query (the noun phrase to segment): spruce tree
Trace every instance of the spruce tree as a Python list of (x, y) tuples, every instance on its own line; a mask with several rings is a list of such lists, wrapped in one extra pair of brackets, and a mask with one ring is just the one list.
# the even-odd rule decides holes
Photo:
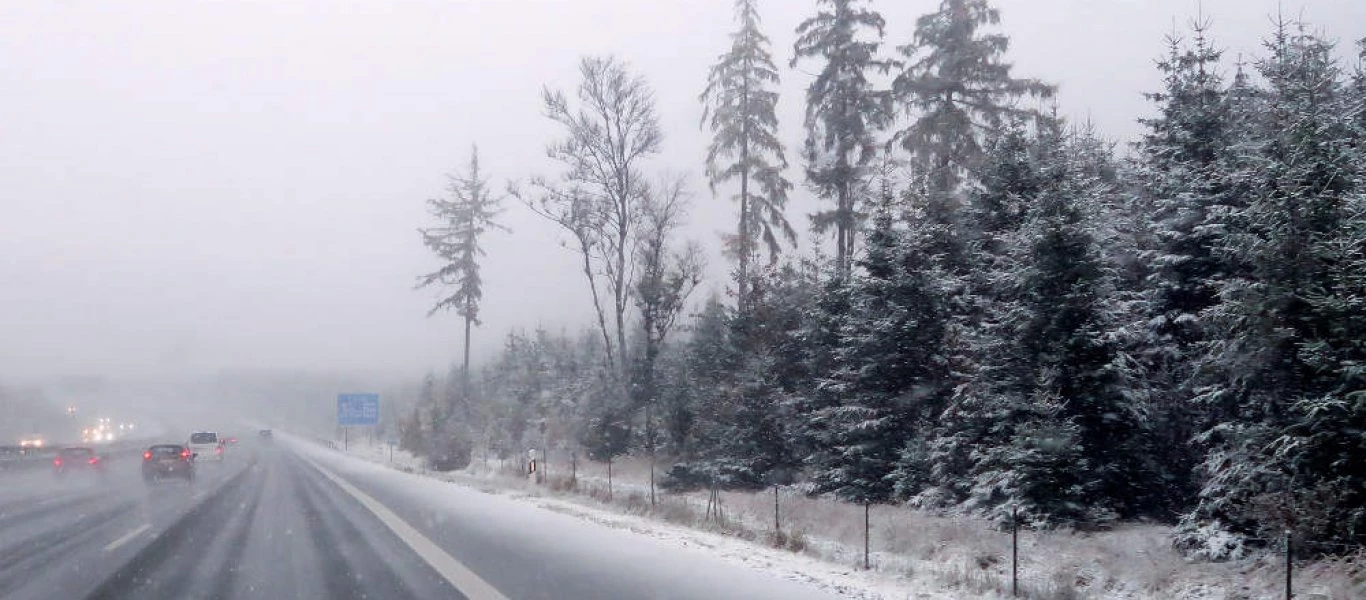
[(1205, 23), (1195, 22), (1192, 42), (1187, 44), (1174, 37), (1168, 39), (1169, 51), (1157, 64), (1164, 77), (1164, 90), (1147, 95), (1158, 107), (1158, 116), (1140, 121), (1149, 129), (1138, 145), (1139, 157), (1135, 175), (1143, 184), (1138, 193), (1148, 197), (1154, 210), (1155, 247), (1144, 254), (1150, 269), (1144, 310), (1135, 316), (1143, 325), (1138, 350), (1161, 438), (1160, 452), (1168, 470), (1168, 495), (1176, 509), (1193, 498), (1193, 472), (1200, 455), (1193, 439), (1203, 419), (1191, 401), (1199, 384), (1194, 368), (1206, 336), (1202, 315), (1219, 301), (1220, 282), (1230, 274), (1230, 266), (1215, 253), (1223, 231), (1216, 223), (1222, 207), (1236, 202), (1223, 178), (1232, 156), (1233, 106), (1217, 68), (1221, 57), (1208, 38)]
[(833, 374), (822, 383), (825, 392), (837, 399), (837, 403), (812, 416), (825, 424), (822, 440), (828, 448), (813, 477), (816, 487), (858, 502), (889, 501), (897, 484), (894, 474), (903, 448), (919, 428), (933, 421), (949, 391), (952, 370), (945, 343), (947, 309), (940, 275), (931, 246), (933, 227), (923, 217), (909, 224), (909, 229), (895, 223), (889, 206), (881, 208), (868, 235), (866, 255), (858, 261), (862, 269), (850, 284), (850, 309), (842, 315)]
[(952, 191), (983, 157), (982, 143), (1010, 120), (1039, 117), (1038, 111), (1018, 106), (1022, 98), (1049, 98), (1055, 88), (1038, 80), (1012, 78), (1010, 64), (1002, 60), (1009, 46), (1009, 38), (1001, 33), (984, 33), (982, 29), (999, 24), (1001, 14), (985, 0), (942, 0), (937, 11), (918, 18), (912, 42), (897, 48), (906, 61), (892, 86), (894, 96), (914, 121), (892, 139), (913, 155), (917, 170), (929, 177), (931, 189), (940, 192)]
[(704, 104), (703, 125), (714, 134), (707, 155), (707, 175), (713, 191), (720, 185), (734, 181), (738, 184), (739, 214), (737, 232), (728, 245), (737, 261), (737, 305), (744, 311), (752, 274), (750, 265), (761, 244), (768, 251), (770, 265), (777, 259), (782, 243), (795, 244), (795, 234), (785, 215), (787, 195), (793, 185), (782, 175), (788, 164), (778, 130), (776, 110), (780, 77), (769, 49), (769, 39), (761, 31), (757, 0), (735, 0), (735, 11), (740, 27), (731, 37), (732, 49), (720, 56), (709, 72), (706, 88), (701, 97)]
[(992, 145), (994, 153), (987, 162), (993, 188), (984, 188), (979, 195), (1005, 199), (1034, 189), (1034, 196), (1018, 198), (1024, 218), (1018, 227), (1004, 227), (997, 238), (1003, 254), (990, 254), (991, 245), (984, 245), (981, 262), (992, 270), (980, 285), (985, 309), (982, 328), (972, 339), (980, 364), (973, 378), (946, 411), (944, 434), (929, 449), (960, 469), (967, 463), (968, 481), (951, 472), (935, 476), (936, 492), (962, 495), (968, 509), (1000, 517), (1006, 504), (1017, 501), (1027, 518), (1039, 525), (1097, 522), (1141, 513), (1151, 473), (1141, 454), (1144, 428), (1140, 408), (1129, 402), (1112, 334), (1115, 327), (1110, 312), (1112, 274), (1094, 239), (1095, 207), (1105, 204), (1114, 190), (1097, 177), (1105, 169), (1090, 162), (1079, 138), (1068, 141), (1057, 123), (1040, 130), (1029, 151), (1019, 147), (1019, 138), (1011, 135)]
[(1366, 454), (1348, 432), (1359, 426), (1362, 352), (1356, 300), (1359, 177), (1361, 156), (1352, 149), (1352, 131), (1343, 78), (1328, 42), (1282, 22), (1268, 44), (1269, 55), (1256, 66), (1267, 84), (1248, 148), (1254, 151), (1244, 172), (1231, 175), (1247, 182), (1248, 202), (1218, 250), (1241, 270), (1222, 284), (1221, 303), (1208, 312), (1219, 336), (1210, 342), (1202, 367), (1217, 376), (1198, 398), (1219, 420), (1202, 435), (1212, 449), (1202, 468), (1206, 477), (1197, 506), (1183, 521), (1181, 545), (1202, 554), (1221, 555), (1229, 549), (1210, 545), (1209, 530), (1224, 530), (1264, 539), (1288, 528), (1316, 540), (1361, 543), (1366, 537), (1361, 488), (1366, 474), (1347, 465), (1366, 464)]
[(869, 76), (889, 69), (891, 64), (877, 56), (886, 25), (883, 16), (868, 7), (869, 0), (817, 0), (821, 10), (798, 26), (792, 67), (804, 60), (820, 60), (822, 65), (806, 92), (805, 126), (807, 133), (804, 149), (807, 181), (821, 197), (832, 202), (834, 207), (813, 215), (813, 227), (818, 234), (834, 228), (836, 235), (835, 272), (841, 279), (849, 274), (853, 261), (856, 235), (865, 205), (867, 172), (877, 153), (875, 134), (889, 119), (889, 100), (885, 92), (876, 89)]

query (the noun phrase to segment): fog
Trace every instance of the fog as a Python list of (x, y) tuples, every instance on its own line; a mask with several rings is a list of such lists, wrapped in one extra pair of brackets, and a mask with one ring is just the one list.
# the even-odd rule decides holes
[[(446, 173), (463, 166), (475, 142), (495, 183), (555, 172), (541, 157), (559, 131), (541, 116), (540, 89), (574, 86), (579, 56), (612, 53), (625, 59), (654, 86), (666, 139), (656, 170), (689, 174), (694, 203), (690, 233), (712, 253), (704, 294), (723, 289), (727, 266), (717, 253), (719, 231), (731, 229), (733, 206), (710, 195), (701, 177), (707, 135), (698, 128), (704, 74), (732, 31), (731, 0), (619, 0), (94, 2), (65, 0), (0, 4), (0, 384), (33, 385), (73, 376), (142, 381), (252, 371), (321, 373), (315, 381), (388, 386), (457, 360), (460, 328), (455, 314), (426, 318), (434, 294), (412, 290), (417, 276), (437, 266), (414, 230), (427, 223), (423, 200), (441, 193)], [(1227, 58), (1254, 53), (1276, 10), (1320, 25), (1343, 43), (1366, 35), (1366, 1), (1203, 0), (998, 0), (1017, 73), (1060, 83), (1059, 110), (1120, 141), (1133, 139), (1148, 105), (1141, 95), (1160, 84), (1152, 60), (1163, 52), (1163, 37), (1202, 7)], [(579, 328), (592, 311), (572, 253), (559, 247), (559, 232), (510, 200), (502, 220), (514, 233), (492, 235), (486, 240), (484, 325), (475, 332), (476, 361), (496, 351), (506, 330), (516, 327)], [(814, 7), (806, 0), (767, 0), (764, 25), (781, 65), (791, 58), (792, 30)], [(796, 181), (805, 72), (784, 69), (782, 122)], [(917, 16), (932, 9), (935, 0), (875, 2), (888, 21), (888, 44), (905, 44)], [(812, 194), (798, 187), (788, 214), (804, 238)]]

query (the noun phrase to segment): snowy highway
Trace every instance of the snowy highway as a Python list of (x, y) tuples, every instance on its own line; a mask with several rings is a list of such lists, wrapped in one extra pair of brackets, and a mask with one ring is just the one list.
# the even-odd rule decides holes
[(825, 598), (818, 591), (710, 557), (704, 549), (686, 551), (657, 544), (645, 538), (525, 504), (359, 461), (306, 443), (281, 439), (266, 444), (253, 439), (229, 448), (224, 465), (200, 464), (195, 483), (169, 482), (149, 487), (140, 479), (138, 455), (119, 456), (108, 462), (106, 477), (71, 476), (59, 479), (46, 469), (0, 474), (0, 598), (445, 598), (578, 599), (601, 598)]

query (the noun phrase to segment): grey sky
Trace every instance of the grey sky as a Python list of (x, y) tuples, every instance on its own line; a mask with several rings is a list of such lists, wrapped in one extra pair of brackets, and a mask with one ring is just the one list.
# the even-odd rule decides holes
[[(0, 3), (0, 380), (66, 373), (147, 374), (169, 369), (194, 372), (246, 366), (411, 373), (448, 364), (458, 347), (456, 316), (424, 318), (432, 295), (410, 290), (416, 275), (435, 266), (414, 230), (426, 222), (423, 200), (441, 191), (444, 173), (463, 164), (474, 141), (495, 181), (551, 172), (541, 149), (558, 133), (540, 116), (539, 89), (573, 86), (579, 55), (618, 53), (649, 79), (657, 93), (667, 148), (655, 167), (694, 176), (694, 235), (714, 251), (717, 231), (730, 228), (731, 206), (710, 196), (699, 176), (707, 136), (698, 129), (698, 96), (710, 61), (726, 47), (732, 0), (146, 1), (103, 2), (52, 0)], [(1163, 51), (1162, 37), (1197, 10), (1195, 0), (999, 0), (1017, 74), (1061, 83), (1060, 107), (1067, 115), (1091, 118), (1106, 135), (1126, 140), (1139, 131), (1133, 120), (1148, 108), (1140, 94), (1158, 85), (1151, 61)], [(555, 231), (510, 202), (505, 221), (516, 232), (487, 240), (485, 323), (475, 345), (487, 356), (510, 326), (578, 327), (590, 309), (571, 253), (557, 248)], [(1233, 55), (1256, 52), (1277, 0), (1204, 0), (1218, 43)], [(1366, 35), (1366, 2), (1355, 0), (1283, 2), (1286, 15), (1302, 15), (1344, 44)], [(814, 7), (810, 0), (766, 0), (765, 25), (783, 67), (791, 55), (792, 30)], [(936, 0), (878, 1), (889, 23), (888, 43), (905, 43), (916, 16), (933, 8)], [(789, 149), (798, 147), (803, 74), (785, 70), (784, 125)], [(800, 189), (789, 216), (801, 231), (813, 204)], [(714, 257), (712, 289), (726, 266)]]

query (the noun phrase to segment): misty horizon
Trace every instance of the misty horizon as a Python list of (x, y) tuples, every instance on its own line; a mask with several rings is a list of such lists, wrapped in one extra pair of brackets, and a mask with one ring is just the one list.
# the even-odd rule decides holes
[[(476, 143), (494, 186), (556, 172), (543, 149), (561, 134), (542, 114), (541, 88), (572, 90), (580, 56), (612, 54), (622, 58), (653, 87), (664, 133), (663, 151), (649, 169), (687, 175), (692, 201), (689, 235), (707, 249), (708, 272), (694, 302), (727, 290), (730, 263), (719, 255), (719, 233), (732, 230), (734, 207), (723, 192), (713, 196), (702, 177), (707, 134), (698, 127), (707, 66), (727, 47), (732, 21), (731, 1), (657, 2), (528, 2), (124, 4), (11, 3), (0, 13), (0, 267), (0, 383), (88, 375), (116, 378), (189, 377), (244, 370), (363, 374), (395, 379), (444, 372), (459, 358), (461, 329), (456, 314), (425, 317), (435, 295), (412, 287), (436, 263), (416, 234), (429, 220), (423, 202), (442, 193), (446, 174), (462, 168)], [(1203, 9), (1227, 64), (1258, 53), (1277, 1), (1052, 2), (1001, 0), (1002, 30), (1011, 37), (1014, 74), (1057, 83), (1059, 111), (1075, 122), (1091, 121), (1102, 135), (1126, 144), (1142, 131), (1134, 116), (1152, 113), (1143, 93), (1159, 89), (1163, 38)], [(591, 324), (591, 308), (574, 253), (560, 248), (561, 233), (510, 198), (502, 222), (514, 231), (487, 236), (483, 320), (473, 339), (476, 365), (495, 355), (510, 329), (575, 333)], [(801, 113), (808, 66), (790, 67), (794, 26), (812, 10), (812, 2), (765, 2), (763, 21), (783, 77), (779, 119), (794, 182), (800, 178)], [(1365, 33), (1366, 3), (1336, 0), (1284, 7), (1339, 41), (1342, 55)], [(877, 3), (889, 23), (883, 53), (908, 42), (916, 18), (936, 2)], [(812, 244), (807, 218), (819, 201), (798, 184), (787, 212), (806, 252)]]

